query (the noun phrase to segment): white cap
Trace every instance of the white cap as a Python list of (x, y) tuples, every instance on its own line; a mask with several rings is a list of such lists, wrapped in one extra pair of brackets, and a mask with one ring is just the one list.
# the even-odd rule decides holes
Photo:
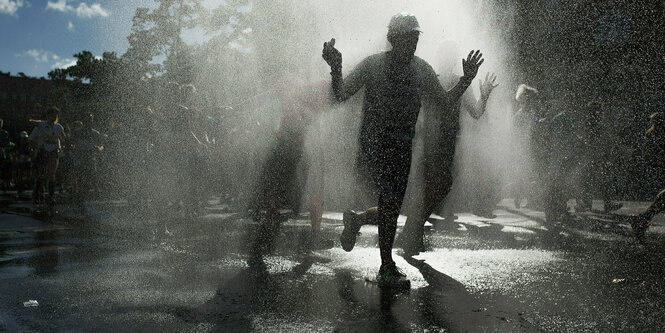
[(399, 35), (414, 31), (422, 32), (422, 31), (416, 18), (413, 14), (405, 13), (398, 13), (392, 17), (388, 26), (388, 36)]

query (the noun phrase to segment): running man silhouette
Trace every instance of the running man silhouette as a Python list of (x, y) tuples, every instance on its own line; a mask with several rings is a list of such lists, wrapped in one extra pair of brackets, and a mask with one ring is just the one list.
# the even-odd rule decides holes
[(377, 282), (381, 285), (401, 288), (410, 286), (410, 281), (397, 268), (391, 254), (396, 231), (398, 215), (402, 204), (407, 184), (411, 161), (412, 140), (415, 134), (415, 125), (420, 109), (423, 95), (439, 105), (441, 117), (446, 119), (450, 112), (454, 112), (454, 106), (472, 81), (483, 61), (481, 51), (471, 51), (466, 59), (462, 60), (464, 75), (450, 91), (444, 91), (432, 67), (422, 59), (414, 55), (421, 31), (417, 18), (410, 14), (400, 13), (391, 18), (388, 28), (387, 38), (393, 49), (366, 57), (344, 80), (342, 74), (342, 55), (335, 47), (335, 40), (324, 43), (322, 56), (331, 68), (333, 97), (335, 102), (343, 102), (364, 87), (363, 115), (359, 138), (359, 151), (356, 164), (361, 181), (367, 181), (372, 184), (378, 197), (378, 206), (359, 214), (349, 210), (344, 213), (344, 230), (340, 238), (344, 250), (349, 251), (354, 247), (357, 233), (363, 224), (378, 224), (381, 262)]

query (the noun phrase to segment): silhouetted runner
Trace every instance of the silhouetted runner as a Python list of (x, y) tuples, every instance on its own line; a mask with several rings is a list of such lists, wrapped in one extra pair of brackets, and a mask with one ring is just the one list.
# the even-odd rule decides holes
[[(646, 133), (645, 158), (651, 169), (662, 175), (665, 170), (665, 115), (661, 112), (657, 112), (650, 115), (651, 122), (651, 126)], [(645, 234), (654, 216), (665, 211), (665, 190), (662, 190), (655, 198), (651, 205), (642, 213), (634, 216), (631, 222), (631, 226), (638, 241), (643, 242), (645, 238)], [(662, 177), (658, 179), (662, 181)]]
[(608, 212), (614, 211), (622, 207), (622, 204), (611, 201), (610, 198), (618, 197), (613, 163), (614, 148), (613, 136), (609, 127), (606, 123), (602, 104), (593, 100), (587, 104), (585, 109), (578, 119), (577, 132), (575, 143), (575, 153), (576, 163), (581, 170), (581, 188), (576, 198), (575, 212), (591, 211), (594, 195), (598, 195), (603, 203), (603, 211)]
[(415, 125), (421, 105), (421, 97), (425, 95), (433, 100), (440, 108), (442, 117), (447, 117), (460, 97), (471, 83), (483, 61), (480, 51), (471, 51), (463, 64), (464, 75), (453, 89), (447, 92), (443, 89), (432, 67), (423, 60), (414, 56), (421, 30), (415, 16), (408, 14), (396, 14), (389, 23), (387, 38), (393, 50), (366, 57), (343, 81), (342, 72), (342, 55), (334, 46), (336, 40), (324, 43), (323, 57), (331, 68), (333, 97), (336, 102), (343, 102), (364, 87), (363, 117), (360, 131), (357, 164), (360, 181), (369, 180), (378, 195), (378, 206), (359, 214), (349, 210), (344, 213), (344, 230), (340, 238), (344, 250), (349, 251), (354, 247), (357, 233), (363, 224), (378, 224), (381, 261), (377, 282), (383, 286), (408, 287), (410, 283), (406, 276), (397, 269), (391, 253), (396, 231), (397, 220), (406, 189), (411, 160), (412, 140), (415, 134)]
[(46, 112), (46, 121), (38, 122), (29, 137), (30, 142), (33, 144), (36, 150), (36, 155), (34, 162), (37, 172), (35, 190), (33, 193), (36, 203), (42, 201), (43, 191), (43, 186), (47, 185), (49, 197), (48, 195), (49, 204), (52, 205), (54, 200), (54, 195), (55, 177), (59, 161), (59, 154), (61, 146), (61, 141), (65, 136), (64, 128), (57, 122), (60, 110), (55, 107), (50, 107)]
[[(417, 167), (421, 169), (417, 192), (413, 197), (414, 201), (409, 207), (407, 220), (401, 233), (396, 242), (396, 246), (402, 247), (406, 255), (415, 255), (424, 250), (423, 237), (425, 223), (431, 214), (439, 207), (450, 192), (455, 176), (453, 166), (456, 145), (461, 128), (460, 119), (462, 113), (467, 113), (474, 119), (479, 119), (485, 112), (486, 104), (491, 92), (496, 86), (496, 75), (487, 73), (484, 80), (479, 81), (481, 96), (477, 101), (472, 90), (467, 89), (445, 119), (438, 116), (440, 112), (435, 104), (426, 102), (423, 107), (423, 114), (424, 118), (422, 132), (418, 134), (424, 141), (422, 158)], [(457, 44), (451, 41), (444, 41), (439, 47), (438, 53), (441, 58), (439, 70), (439, 81), (445, 89), (453, 87), (461, 78), (453, 72), (458, 63), (459, 53)], [(477, 202), (470, 203), (474, 208), (478, 206), (487, 206), (479, 197), (474, 196)], [(473, 189), (473, 194), (483, 192), (479, 189)], [(477, 154), (477, 151), (471, 151), (470, 154)]]

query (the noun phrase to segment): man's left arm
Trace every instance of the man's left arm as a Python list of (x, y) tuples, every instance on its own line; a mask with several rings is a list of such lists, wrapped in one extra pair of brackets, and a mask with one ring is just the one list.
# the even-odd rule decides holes
[(472, 101), (467, 109), (471, 117), (478, 119), (485, 113), (486, 109), (487, 102), (492, 91), (499, 84), (496, 84), (496, 75), (493, 73), (487, 73), (485, 77), (485, 82), (481, 79), (479, 80), (480, 92), (480, 97), (477, 101), (472, 97)]
[(462, 62), (464, 74), (459, 80), (457, 84), (449, 91), (445, 91), (442, 87), (433, 71), (431, 75), (426, 75), (425, 82), (425, 89), (430, 93), (431, 97), (437, 104), (439, 108), (452, 110), (451, 106), (456, 105), (477, 74), (478, 69), (483, 62), (482, 55), (479, 50), (474, 52), (473, 49), (468, 55), (466, 59), (462, 59)]
[(64, 126), (63, 128), (61, 124), (60, 127), (61, 125), (61, 129), (59, 135), (60, 136), (60, 140), (65, 141), (67, 138), (66, 131), (65, 133)]

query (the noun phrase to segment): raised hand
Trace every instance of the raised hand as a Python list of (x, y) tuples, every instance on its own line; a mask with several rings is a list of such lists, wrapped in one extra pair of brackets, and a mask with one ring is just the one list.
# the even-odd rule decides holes
[(335, 43), (335, 39), (333, 38), (328, 42), (324, 42), (323, 47), (322, 56), (323, 58), (333, 70), (337, 69), (341, 69), (342, 63), (342, 54), (334, 47)]
[(480, 53), (480, 50), (471, 50), (466, 59), (462, 59), (463, 72), (465, 77), (472, 79), (476, 76), (479, 68), (485, 60), (482, 57), (482, 53)]
[(487, 72), (485, 78), (485, 82), (481, 78), (479, 81), (481, 97), (486, 98), (488, 98), (492, 90), (498, 86), (498, 84), (495, 84), (497, 77), (495, 73), (489, 74), (491, 73)]

